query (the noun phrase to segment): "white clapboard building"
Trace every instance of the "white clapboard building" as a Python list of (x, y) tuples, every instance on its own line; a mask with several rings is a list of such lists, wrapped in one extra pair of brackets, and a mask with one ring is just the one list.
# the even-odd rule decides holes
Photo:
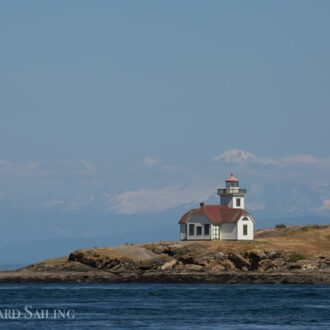
[(220, 205), (206, 205), (200, 202), (200, 207), (189, 211), (182, 216), (179, 222), (180, 228), (180, 240), (254, 240), (254, 228), (255, 222), (251, 214), (244, 210), (244, 200), (247, 190), (239, 188), (239, 181), (231, 172), (231, 176), (225, 181), (225, 188), (218, 189), (217, 193), (220, 197)]

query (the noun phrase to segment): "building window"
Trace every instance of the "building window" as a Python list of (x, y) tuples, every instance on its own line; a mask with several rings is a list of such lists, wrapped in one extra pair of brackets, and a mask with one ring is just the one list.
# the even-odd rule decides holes
[(232, 181), (228, 181), (230, 182), (226, 182), (226, 188), (238, 187), (238, 182)]
[(197, 236), (201, 236), (202, 234), (202, 227), (201, 226), (197, 226)]
[(195, 225), (193, 224), (189, 224), (189, 235), (193, 236), (194, 234), (195, 236)]
[(239, 207), (241, 206), (241, 200), (242, 199), (238, 198), (236, 200), (236, 206)]
[(209, 234), (210, 225), (209, 224), (205, 224), (204, 227), (204, 235), (206, 236), (210, 235)]
[(218, 226), (214, 225), (213, 228), (213, 233), (214, 239), (220, 239), (220, 226)]
[(243, 234), (244, 236), (248, 235), (248, 226), (249, 225), (245, 224), (243, 226)]

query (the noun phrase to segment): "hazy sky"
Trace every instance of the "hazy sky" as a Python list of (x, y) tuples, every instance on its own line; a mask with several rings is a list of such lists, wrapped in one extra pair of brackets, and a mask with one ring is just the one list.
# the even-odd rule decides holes
[[(158, 200), (157, 195), (167, 196), (154, 210), (161, 210), (169, 206), (208, 198), (228, 175), (231, 169), (240, 170), (246, 185), (272, 180), (326, 184), (321, 195), (320, 207), (330, 208), (329, 186), (330, 60), (330, 1), (35, 1), (2, 1), (0, 5), (0, 87), (1, 91), (0, 110), (0, 205), (15, 208), (16, 202), (26, 202), (26, 208), (85, 204), (94, 201), (98, 193), (115, 204), (109, 209), (118, 212), (125, 209), (125, 200), (132, 198), (135, 205), (149, 204), (151, 211)], [(224, 165), (217, 168), (212, 159), (219, 156)]]

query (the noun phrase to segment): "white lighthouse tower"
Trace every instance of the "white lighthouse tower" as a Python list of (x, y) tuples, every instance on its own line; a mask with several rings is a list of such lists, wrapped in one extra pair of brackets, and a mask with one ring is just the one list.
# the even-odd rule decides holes
[(179, 221), (180, 229), (180, 240), (254, 240), (254, 231), (255, 221), (251, 215), (244, 208), (244, 200), (247, 190), (239, 188), (239, 181), (232, 172), (231, 175), (225, 182), (225, 188), (217, 189), (217, 194), (221, 197), (220, 204), (214, 205), (208, 205), (201, 203), (199, 208), (192, 209), (183, 214)]
[(220, 197), (220, 204), (222, 205), (226, 205), (231, 208), (245, 209), (244, 208), (244, 198), (247, 192), (247, 189), (240, 189), (239, 186), (239, 181), (236, 177), (235, 178), (233, 173), (231, 173), (231, 175), (225, 182), (225, 187), (223, 190), (222, 188), (217, 190), (217, 193)]

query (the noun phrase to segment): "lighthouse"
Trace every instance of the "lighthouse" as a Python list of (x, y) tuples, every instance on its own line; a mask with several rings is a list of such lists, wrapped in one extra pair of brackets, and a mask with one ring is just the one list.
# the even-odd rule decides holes
[(247, 190), (239, 188), (239, 181), (232, 172), (230, 176), (225, 182), (225, 188), (217, 189), (217, 193), (220, 197), (220, 205), (207, 205), (202, 202), (199, 208), (192, 209), (183, 214), (179, 221), (180, 229), (180, 240), (254, 240), (254, 229), (255, 221), (250, 213), (244, 210), (244, 200)]
[(230, 176), (225, 182), (225, 188), (221, 188), (217, 190), (217, 193), (220, 197), (220, 205), (226, 205), (231, 208), (245, 209), (244, 208), (244, 199), (247, 192), (247, 189), (243, 189), (239, 188), (239, 180), (235, 177), (233, 173), (232, 172)]

